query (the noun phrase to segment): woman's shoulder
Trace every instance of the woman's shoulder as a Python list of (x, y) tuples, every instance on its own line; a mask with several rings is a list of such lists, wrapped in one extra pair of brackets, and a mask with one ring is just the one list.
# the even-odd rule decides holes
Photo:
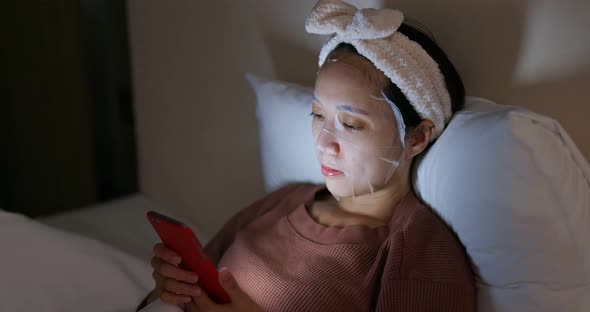
[(397, 220), (397, 224), (391, 229), (388, 241), (389, 249), (399, 254), (394, 256), (402, 260), (398, 264), (402, 275), (401, 278), (408, 279), (434, 280), (440, 282), (454, 282), (458, 279), (468, 283), (472, 278), (470, 262), (459, 239), (449, 226), (431, 209), (425, 205), (412, 193), (406, 200), (405, 205)]
[(401, 231), (410, 236), (416, 236), (416, 238), (428, 241), (432, 238), (431, 235), (436, 234), (446, 236), (448, 235), (452, 236), (452, 231), (446, 224), (434, 211), (419, 200), (414, 192), (410, 191), (402, 200), (396, 210), (392, 218), (391, 223), (393, 230), (392, 232)]

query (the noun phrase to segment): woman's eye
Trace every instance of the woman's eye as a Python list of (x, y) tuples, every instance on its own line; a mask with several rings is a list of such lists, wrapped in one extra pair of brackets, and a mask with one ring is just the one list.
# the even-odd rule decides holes
[(318, 113), (312, 112), (311, 111), (310, 116), (311, 116), (315, 119), (323, 120), (324, 116)]
[(359, 118), (357, 118), (346, 113), (343, 113), (338, 116), (339, 122), (345, 130), (352, 132), (356, 132), (364, 130), (366, 125), (366, 122)]
[(354, 131), (359, 131), (363, 129), (363, 127), (362, 126), (358, 126), (346, 123), (343, 123), (343, 126), (348, 129)]

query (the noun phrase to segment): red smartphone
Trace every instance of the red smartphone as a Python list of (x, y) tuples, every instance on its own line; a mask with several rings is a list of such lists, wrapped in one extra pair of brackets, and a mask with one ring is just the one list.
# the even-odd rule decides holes
[(182, 260), (179, 267), (196, 273), (199, 278), (197, 283), (213, 301), (220, 304), (229, 303), (230, 299), (226, 292), (219, 283), (218, 276), (218, 272), (209, 257), (205, 254), (204, 249), (196, 236), (190, 228), (183, 223), (169, 217), (153, 211), (148, 211), (147, 216), (149, 221), (165, 245), (180, 256)]

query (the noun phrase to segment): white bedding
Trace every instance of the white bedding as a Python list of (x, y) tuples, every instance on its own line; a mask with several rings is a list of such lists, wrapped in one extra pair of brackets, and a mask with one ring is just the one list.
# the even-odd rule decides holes
[(52, 216), (37, 219), (48, 225), (96, 239), (139, 258), (144, 261), (148, 261), (153, 244), (158, 241), (157, 236), (145, 218), (145, 213), (150, 210), (163, 211), (140, 194), (134, 194), (129, 196), (103, 203)]
[(132, 311), (153, 284), (151, 280), (151, 269), (147, 263), (96, 240), (50, 227), (22, 215), (7, 212), (0, 210), (0, 279), (0, 311)]
[[(172, 212), (155, 204), (141, 194), (133, 194), (125, 197), (56, 215), (38, 219), (42, 223), (99, 240), (118, 249), (126, 252), (146, 262), (150, 260), (153, 245), (160, 240), (150, 225), (145, 216), (148, 211), (154, 210), (178, 219), (186, 223), (182, 217), (175, 216)], [(199, 237), (203, 244), (208, 239), (192, 225), (187, 223)]]
[(95, 311), (106, 312), (133, 311), (153, 285), (149, 263), (153, 244), (159, 240), (145, 217), (146, 211), (155, 210), (176, 217), (167, 211), (153, 204), (142, 195), (136, 194), (127, 197), (61, 214), (34, 220), (22, 215), (0, 210), (0, 311)]

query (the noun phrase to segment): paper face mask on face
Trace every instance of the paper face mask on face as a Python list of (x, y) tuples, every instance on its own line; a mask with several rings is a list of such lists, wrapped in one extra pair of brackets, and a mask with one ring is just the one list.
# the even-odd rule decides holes
[(399, 165), (400, 160), (404, 153), (404, 145), (405, 129), (401, 114), (396, 106), (388, 100), (376, 86), (366, 79), (362, 73), (352, 66), (341, 62), (333, 62), (322, 70), (317, 78), (312, 110), (313, 119), (312, 126), (317, 158), (321, 165), (328, 189), (336, 197), (358, 196), (375, 192), (385, 186)]

